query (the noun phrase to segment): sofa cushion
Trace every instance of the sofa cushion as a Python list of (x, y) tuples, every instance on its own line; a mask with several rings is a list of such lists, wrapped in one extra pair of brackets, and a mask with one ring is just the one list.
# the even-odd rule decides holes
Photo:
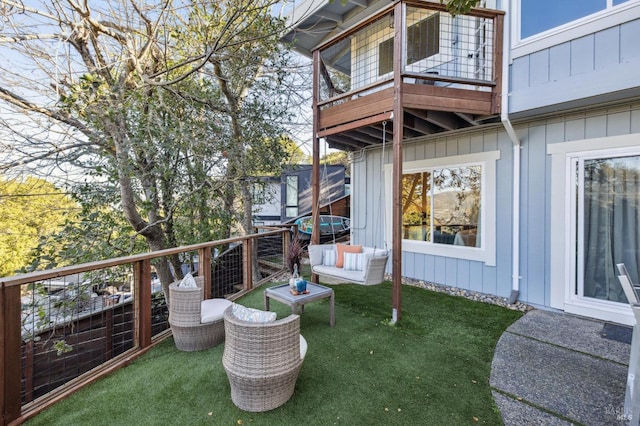
[(313, 268), (313, 272), (320, 275), (337, 278), (344, 280), (344, 282), (364, 282), (364, 271), (356, 271), (346, 270), (342, 268), (331, 267), (322, 265), (318, 265)]
[(384, 249), (380, 248), (367, 247), (363, 247), (362, 252), (366, 254), (370, 257), (379, 257), (388, 255), (388, 251)]
[(201, 301), (201, 323), (206, 323), (216, 321), (222, 319), (224, 315), (224, 311), (233, 303), (227, 299), (217, 298), (213, 299), (209, 299)]
[(337, 255), (336, 251), (332, 249), (328, 249), (330, 250), (323, 250), (323, 260), (322, 264), (326, 266), (334, 266), (336, 265)]
[(366, 256), (362, 253), (344, 253), (344, 269), (346, 270), (359, 271), (363, 271), (364, 256)]
[(356, 245), (336, 244), (337, 254), (336, 267), (342, 268), (344, 263), (344, 253), (362, 253), (362, 245)]
[(276, 313), (274, 312), (263, 311), (258, 309), (249, 308), (239, 304), (233, 303), (232, 306), (233, 306), (232, 311), (234, 316), (239, 319), (243, 321), (255, 323), (265, 323), (274, 322), (276, 319)]
[(308, 252), (310, 265), (314, 266), (322, 264), (323, 260), (323, 250), (336, 250), (335, 244), (310, 244), (308, 247)]

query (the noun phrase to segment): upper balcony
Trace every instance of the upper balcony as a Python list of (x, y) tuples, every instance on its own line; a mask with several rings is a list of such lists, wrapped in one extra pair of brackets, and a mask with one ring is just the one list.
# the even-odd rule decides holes
[[(421, 1), (397, 1), (329, 39), (314, 50), (316, 128), (318, 137), (325, 138), (331, 147), (346, 150), (355, 150), (381, 142), (384, 122), (388, 141), (393, 133), (393, 111), (396, 102), (400, 102), (403, 113), (403, 139), (478, 125), (499, 118), (500, 103), (502, 60), (503, 12), (485, 9), (474, 9), (467, 15), (452, 16), (441, 4)], [(326, 27), (327, 14), (317, 13), (315, 22), (306, 21), (311, 30)], [(292, 39), (299, 49), (304, 51), (304, 31), (300, 25)]]

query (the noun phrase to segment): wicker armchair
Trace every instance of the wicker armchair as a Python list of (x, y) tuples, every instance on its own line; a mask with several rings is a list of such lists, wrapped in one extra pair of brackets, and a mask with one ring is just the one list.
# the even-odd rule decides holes
[(299, 333), (300, 316), (294, 314), (277, 321), (266, 323), (254, 323), (241, 320), (234, 316), (231, 306), (225, 312), (224, 318), (225, 328), (225, 346), (223, 356), (223, 362), (231, 387), (231, 397), (234, 404), (241, 409), (250, 412), (261, 412), (271, 410), (280, 406), (287, 402), (293, 394), (298, 374), (303, 362), (306, 351), (306, 342)]
[(220, 343), (224, 338), (224, 324), (223, 315), (226, 308), (232, 303), (225, 299), (215, 299), (203, 300), (204, 293), (203, 288), (204, 281), (202, 277), (195, 277), (198, 287), (178, 287), (178, 282), (170, 283), (169, 290), (170, 294), (169, 305), (169, 320), (176, 347), (183, 351), (195, 351), (207, 349)]

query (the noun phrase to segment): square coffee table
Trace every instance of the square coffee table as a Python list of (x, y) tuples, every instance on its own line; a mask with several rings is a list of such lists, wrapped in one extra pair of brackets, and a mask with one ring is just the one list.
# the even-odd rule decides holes
[(269, 312), (270, 299), (274, 299), (291, 307), (294, 315), (299, 307), (303, 313), (305, 304), (324, 298), (329, 298), (329, 304), (330, 326), (335, 326), (334, 307), (334, 293), (333, 289), (315, 283), (307, 282), (307, 286), (308, 294), (295, 295), (291, 293), (289, 283), (268, 288), (264, 292), (264, 298), (265, 310)]

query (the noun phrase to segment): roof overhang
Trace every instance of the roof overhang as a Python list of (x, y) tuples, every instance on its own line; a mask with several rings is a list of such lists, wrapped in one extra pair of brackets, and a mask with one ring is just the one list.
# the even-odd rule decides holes
[(346, 29), (352, 27), (369, 16), (386, 6), (390, 5), (393, 1), (385, 0), (349, 0), (343, 5), (341, 0), (304, 0), (294, 6), (289, 16), (289, 30), (281, 39), (284, 43), (292, 45), (294, 51), (310, 58), (313, 50), (317, 47)]

